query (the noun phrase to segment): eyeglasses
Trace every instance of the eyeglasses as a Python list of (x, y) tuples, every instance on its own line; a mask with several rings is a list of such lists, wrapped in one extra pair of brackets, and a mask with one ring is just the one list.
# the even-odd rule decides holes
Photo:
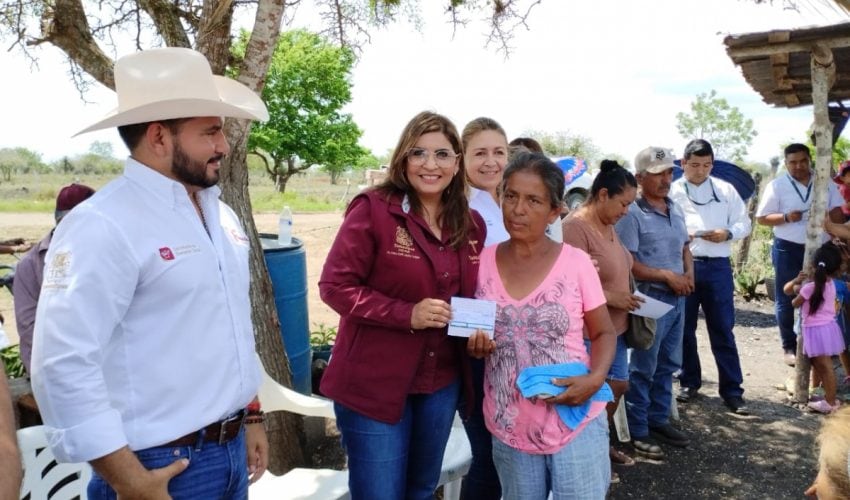
[(429, 158), (433, 155), (434, 161), (439, 167), (449, 167), (453, 165), (455, 161), (460, 155), (444, 149), (437, 150), (432, 152), (422, 148), (411, 148), (407, 153), (407, 158), (410, 165), (417, 167), (426, 164)]

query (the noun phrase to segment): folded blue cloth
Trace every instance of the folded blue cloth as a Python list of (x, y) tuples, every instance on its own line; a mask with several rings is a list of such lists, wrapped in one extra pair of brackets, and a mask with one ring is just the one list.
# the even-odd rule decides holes
[[(585, 375), (589, 373), (588, 368), (582, 363), (576, 362), (528, 367), (519, 372), (516, 383), (522, 395), (527, 398), (537, 396), (557, 396), (568, 388), (551, 384), (551, 378), (562, 378)], [(575, 430), (584, 419), (590, 410), (591, 402), (596, 401), (608, 402), (613, 401), (613, 392), (606, 382), (601, 387), (594, 395), (582, 404), (577, 406), (572, 406), (561, 404), (555, 404), (556, 410), (564, 423), (570, 430)]]

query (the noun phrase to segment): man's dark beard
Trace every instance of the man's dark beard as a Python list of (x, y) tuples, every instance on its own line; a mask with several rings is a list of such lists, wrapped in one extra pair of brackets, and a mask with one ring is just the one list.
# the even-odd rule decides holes
[(211, 176), (213, 177), (208, 177), (206, 173), (207, 162), (218, 160), (224, 157), (221, 155), (211, 158), (205, 162), (199, 162), (191, 159), (180, 146), (178, 142), (174, 144), (174, 157), (172, 165), (172, 172), (177, 179), (186, 185), (203, 188), (207, 188), (216, 185), (219, 179), (218, 171)]

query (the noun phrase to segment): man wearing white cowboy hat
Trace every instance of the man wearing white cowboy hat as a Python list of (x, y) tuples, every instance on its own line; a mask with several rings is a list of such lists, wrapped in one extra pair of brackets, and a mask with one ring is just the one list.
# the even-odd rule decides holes
[(256, 397), (261, 375), (256, 362), (249, 298), (248, 240), (234, 212), (217, 198), (220, 161), (230, 150), (222, 131), (223, 117), (267, 120), (266, 107), (255, 93), (235, 81), (213, 75), (204, 56), (190, 49), (168, 48), (138, 52), (117, 60), (114, 70), (119, 107), (81, 133), (115, 126), (131, 152), (122, 175), (73, 210), (57, 228), (47, 255), (42, 290), (36, 316), (32, 369), (33, 389), (47, 429), (49, 445), (60, 461), (90, 461), (96, 473), (89, 485), (88, 498), (93, 498), (217, 498), (246, 498), (248, 481), (257, 479), (267, 466), (268, 446)]

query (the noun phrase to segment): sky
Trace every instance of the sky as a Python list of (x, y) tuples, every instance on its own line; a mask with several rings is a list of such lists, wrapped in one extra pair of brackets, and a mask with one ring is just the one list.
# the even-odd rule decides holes
[[(676, 131), (676, 112), (687, 112), (696, 95), (714, 90), (753, 121), (757, 135), (746, 159), (762, 163), (781, 153), (780, 144), (803, 140), (812, 122), (812, 108), (782, 109), (770, 107), (751, 89), (725, 52), (723, 38), (729, 34), (831, 24), (849, 19), (820, 0), (806, 0), (798, 11), (782, 8), (783, 0), (775, 0), (772, 5), (755, 5), (752, 0), (654, 0), (646, 3), (621, 0), (545, 0), (531, 11), (527, 29), (518, 28), (509, 57), (486, 45), (487, 21), (476, 20), (454, 33), (441, 7), (446, 1), (421, 1), (420, 22), (400, 22), (371, 33), (372, 42), (364, 47), (352, 76), (353, 98), (347, 109), (364, 132), (360, 143), (380, 155), (394, 146), (406, 121), (423, 109), (446, 114), (461, 130), (465, 123), (479, 116), (490, 116), (502, 124), (510, 139), (528, 130), (565, 131), (590, 138), (602, 152), (630, 159), (648, 145), (668, 147), (680, 153), (686, 142)], [(116, 103), (114, 93), (96, 84), (82, 100), (71, 79), (61, 53), (50, 46), (36, 51), (40, 63), (34, 67), (18, 51), (0, 52), (0, 62), (6, 76), (0, 84), (5, 121), (0, 139), (0, 148), (23, 146), (41, 153), (46, 162), (86, 152), (93, 141), (111, 141), (118, 158), (127, 154), (114, 129), (70, 137), (112, 109)], [(308, 6), (300, 6), (290, 27), (319, 28)]]

